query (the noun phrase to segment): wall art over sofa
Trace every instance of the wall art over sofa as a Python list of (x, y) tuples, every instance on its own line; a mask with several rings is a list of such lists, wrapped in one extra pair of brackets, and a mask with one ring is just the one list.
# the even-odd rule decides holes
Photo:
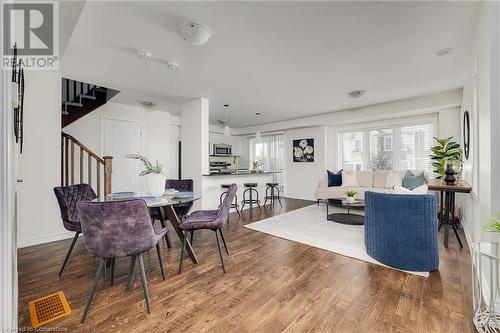
[(303, 139), (293, 140), (293, 162), (314, 162), (314, 139)]

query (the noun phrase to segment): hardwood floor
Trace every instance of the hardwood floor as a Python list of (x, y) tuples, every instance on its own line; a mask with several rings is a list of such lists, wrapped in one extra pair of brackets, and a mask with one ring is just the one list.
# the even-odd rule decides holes
[(332, 253), (244, 228), (245, 224), (312, 204), (310, 201), (285, 199), (283, 207), (265, 207), (260, 215), (256, 208), (250, 213), (246, 210), (240, 219), (233, 213), (223, 231), (231, 254), (225, 257), (227, 273), (223, 275), (212, 231), (202, 231), (195, 235), (194, 248), (200, 261), (197, 265), (186, 259), (181, 276), (177, 274), (181, 243), (173, 234), (174, 249), (167, 249), (163, 242), (162, 247), (167, 276), (166, 281), (162, 281), (155, 250), (144, 256), (153, 312), (147, 315), (140, 279), (136, 279), (136, 283), (131, 293), (124, 292), (129, 265), (129, 258), (119, 258), (116, 262), (115, 286), (110, 287), (109, 279), (100, 282), (86, 322), (79, 324), (98, 261), (87, 253), (80, 237), (62, 277), (57, 275), (71, 240), (67, 240), (20, 249), (18, 253), (19, 277), (19, 327), (31, 326), (27, 305), (29, 301), (59, 290), (64, 291), (73, 311), (71, 315), (54, 322), (50, 326), (69, 331), (90, 332), (288, 332), (473, 332), (471, 301), (471, 269), (469, 249), (460, 249), (455, 238), (450, 236), (450, 246), (445, 250), (440, 233), (440, 262), (439, 271), (431, 273), (427, 279)]

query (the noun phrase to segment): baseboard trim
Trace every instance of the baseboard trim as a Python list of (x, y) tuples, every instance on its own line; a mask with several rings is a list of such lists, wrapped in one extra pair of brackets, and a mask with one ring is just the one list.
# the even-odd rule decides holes
[(20, 238), (18, 241), (18, 248), (23, 248), (35, 245), (43, 244), (61, 240), (68, 239), (74, 237), (74, 232), (60, 232), (62, 233), (57, 233), (43, 236), (21, 240)]
[(465, 235), (466, 241), (469, 249), (469, 253), (470, 251), (472, 256), (472, 251), (471, 247), (472, 241), (470, 234), (467, 227), (467, 224), (462, 221), (461, 224)]

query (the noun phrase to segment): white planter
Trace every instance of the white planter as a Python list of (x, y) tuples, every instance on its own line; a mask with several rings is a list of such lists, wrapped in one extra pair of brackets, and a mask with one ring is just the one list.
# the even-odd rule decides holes
[(355, 199), (354, 197), (347, 197), (346, 200), (346, 202), (351, 203), (352, 203), (356, 200)]
[(156, 196), (160, 196), (164, 194), (165, 190), (166, 177), (162, 174), (147, 174), (149, 175), (145, 175), (146, 179), (146, 190), (148, 194)]

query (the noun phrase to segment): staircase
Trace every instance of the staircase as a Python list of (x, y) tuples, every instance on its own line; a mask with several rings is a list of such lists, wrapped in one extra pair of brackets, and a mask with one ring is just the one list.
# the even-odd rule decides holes
[(72, 136), (61, 131), (61, 186), (65, 186), (85, 183), (89, 184), (94, 190), (99, 198), (103, 198), (107, 195), (111, 193), (112, 167), (112, 161), (113, 157), (109, 156), (100, 157), (94, 153), (87, 147)]
[(62, 81), (62, 103), (61, 107), (62, 113), (62, 128), (67, 126), (106, 103), (110, 99), (120, 92), (119, 91), (112, 89), (74, 80), (63, 78)]

